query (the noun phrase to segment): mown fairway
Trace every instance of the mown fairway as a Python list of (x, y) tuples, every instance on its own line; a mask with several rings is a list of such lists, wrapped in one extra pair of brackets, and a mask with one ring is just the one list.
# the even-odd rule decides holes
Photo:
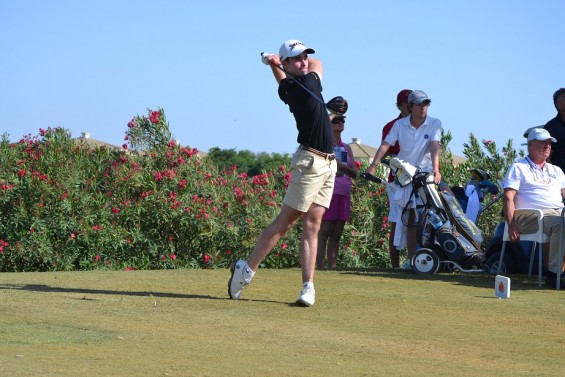
[(565, 369), (565, 291), (537, 289), (537, 280), (513, 275), (511, 299), (494, 299), (494, 276), (484, 275), (440, 274), (428, 277), (389, 271), (318, 271), (316, 280), (317, 302), (311, 309), (294, 306), (300, 287), (300, 270), (288, 270), (260, 270), (240, 301), (227, 300), (228, 270), (109, 271), (45, 273), (0, 273), (0, 376), (7, 376), (399, 376), (562, 376)]

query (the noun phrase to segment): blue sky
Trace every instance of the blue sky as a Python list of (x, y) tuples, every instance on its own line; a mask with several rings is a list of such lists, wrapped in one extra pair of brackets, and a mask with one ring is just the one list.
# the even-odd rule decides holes
[(292, 153), (296, 147), (296, 129), (292, 115), (277, 96), (276, 83), (269, 69), (260, 62), (260, 52), (276, 52), (285, 39), (299, 39), (315, 49), (324, 66), (323, 87), (326, 101), (339, 94), (349, 101), (349, 109), (344, 138), (360, 137), (363, 143), (378, 146), (383, 125), (396, 116), (395, 98), (398, 91), (405, 88), (425, 90), (433, 101), (428, 114), (439, 119), (454, 136), (449, 148), (459, 155), (472, 132), (480, 139), (494, 140), (500, 149), (510, 138), (519, 149), (524, 129), (544, 123), (556, 115), (552, 100), (553, 91), (565, 85), (565, 51), (562, 31), (565, 2), (561, 0), (532, 1), (516, 0), (436, 1), (331, 1), (286, 2), (209, 0), (201, 1), (49, 0), (0, 0), (1, 83), (0, 108), (3, 117), (0, 131), (14, 141), (27, 134), (37, 135), (40, 128), (63, 127), (77, 137), (88, 131), (93, 138), (121, 145), (129, 121), (135, 114), (145, 114), (147, 108), (164, 108), (173, 135), (183, 144), (205, 151), (212, 147), (263, 152)]

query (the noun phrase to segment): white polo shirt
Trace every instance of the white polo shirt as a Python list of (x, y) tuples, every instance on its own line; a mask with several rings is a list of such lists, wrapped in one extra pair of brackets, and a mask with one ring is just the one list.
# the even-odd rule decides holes
[(406, 161), (414, 166), (419, 167), (425, 171), (431, 172), (433, 168), (431, 159), (430, 142), (434, 141), (441, 142), (441, 136), (442, 128), (440, 119), (427, 116), (423, 124), (417, 129), (410, 124), (410, 115), (396, 121), (388, 135), (386, 136), (385, 141), (393, 146), (398, 141), (400, 150), (397, 156), (400, 159)]
[(516, 209), (529, 208), (537, 209), (558, 208), (563, 208), (561, 189), (565, 187), (565, 176), (562, 170), (557, 166), (546, 162), (543, 170), (531, 161), (528, 156), (510, 166), (505, 176), (504, 183), (504, 189), (509, 188), (517, 190), (514, 201)]

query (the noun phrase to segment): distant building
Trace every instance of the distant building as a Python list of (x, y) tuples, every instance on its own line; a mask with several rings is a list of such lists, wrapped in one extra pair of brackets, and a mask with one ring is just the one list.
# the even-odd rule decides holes
[(90, 137), (90, 133), (86, 132), (82, 132), (82, 135), (76, 139), (94, 148), (98, 147), (102, 149), (102, 147), (117, 151), (121, 151), (125, 150), (120, 146), (117, 146), (100, 140), (94, 139)]
[(377, 148), (366, 144), (362, 144), (360, 138), (354, 137), (349, 145), (352, 150), (354, 159), (361, 162), (365, 162), (369, 164), (371, 163), (376, 152)]

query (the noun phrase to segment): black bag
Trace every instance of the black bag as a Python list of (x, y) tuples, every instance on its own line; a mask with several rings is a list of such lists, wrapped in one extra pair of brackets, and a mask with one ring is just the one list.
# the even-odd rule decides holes
[(445, 225), (436, 230), (436, 239), (449, 259), (453, 261), (462, 261), (464, 262), (473, 257), (478, 251), (473, 244), (460, 234), (452, 229), (452, 227)]

